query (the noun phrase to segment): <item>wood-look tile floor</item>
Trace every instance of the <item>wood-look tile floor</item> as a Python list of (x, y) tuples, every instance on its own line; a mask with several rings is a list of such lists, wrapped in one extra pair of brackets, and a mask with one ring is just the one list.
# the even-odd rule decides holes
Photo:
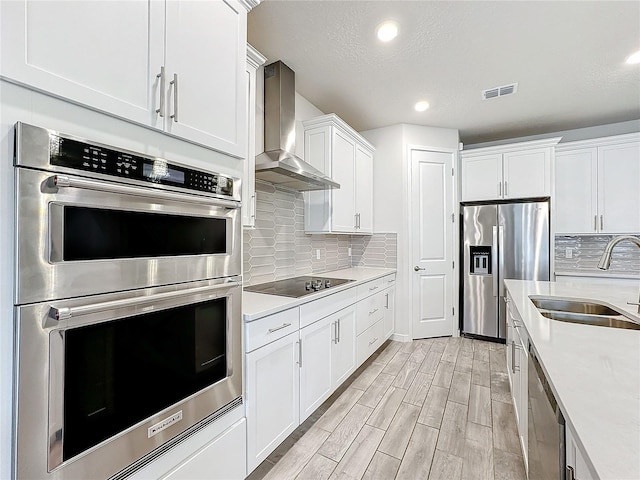
[(504, 345), (457, 337), (416, 340), (410, 343), (388, 342), (251, 474), (249, 480), (323, 479), (366, 480), (472, 479), (526, 480), (517, 433), (515, 416), (511, 402)]

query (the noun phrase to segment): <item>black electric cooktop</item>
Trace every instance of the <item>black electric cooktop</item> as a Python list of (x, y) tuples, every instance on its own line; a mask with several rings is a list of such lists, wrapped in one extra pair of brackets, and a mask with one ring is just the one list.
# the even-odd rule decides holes
[(245, 291), (258, 293), (292, 297), (297, 298), (353, 281), (348, 279), (340, 279), (312, 276), (302, 276), (243, 287)]

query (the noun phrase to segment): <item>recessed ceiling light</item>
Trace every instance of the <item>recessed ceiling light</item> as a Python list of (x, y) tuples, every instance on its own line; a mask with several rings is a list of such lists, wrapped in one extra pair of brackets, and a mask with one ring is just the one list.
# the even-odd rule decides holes
[(629, 64), (636, 64), (640, 63), (640, 51), (637, 51), (631, 55), (626, 59), (626, 63)]
[(419, 101), (414, 105), (414, 109), (418, 112), (422, 112), (426, 111), (429, 107), (429, 103), (425, 101)]
[(386, 21), (379, 25), (376, 30), (378, 39), (383, 42), (388, 42), (392, 40), (397, 36), (398, 32), (398, 27), (396, 22), (392, 21)]

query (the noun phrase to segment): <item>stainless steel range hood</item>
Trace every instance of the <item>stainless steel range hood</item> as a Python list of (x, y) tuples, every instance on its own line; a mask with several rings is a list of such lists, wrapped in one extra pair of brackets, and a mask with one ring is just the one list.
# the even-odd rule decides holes
[(265, 67), (264, 72), (264, 134), (265, 152), (256, 157), (255, 175), (257, 179), (298, 191), (323, 190), (340, 188), (339, 184), (317, 169), (295, 156), (295, 88), (295, 73), (280, 60)]

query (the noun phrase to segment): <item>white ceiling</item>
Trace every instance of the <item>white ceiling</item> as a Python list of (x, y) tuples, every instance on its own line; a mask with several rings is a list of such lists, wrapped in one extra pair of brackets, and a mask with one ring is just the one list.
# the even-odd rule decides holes
[[(324, 112), (337, 114), (359, 131), (400, 123), (407, 123), (459, 129), (461, 140), (468, 144), (631, 120), (640, 118), (640, 65), (626, 65), (625, 58), (640, 48), (640, 1), (417, 1), (265, 0), (248, 15), (248, 41), (271, 61), (282, 60), (296, 72), (296, 90)], [(375, 38), (375, 27), (388, 18), (399, 23), (399, 36), (387, 45)], [(485, 101), (481, 99), (481, 90), (516, 82), (520, 85), (515, 95)], [(413, 111), (413, 104), (422, 98), (432, 105), (424, 114)]]

